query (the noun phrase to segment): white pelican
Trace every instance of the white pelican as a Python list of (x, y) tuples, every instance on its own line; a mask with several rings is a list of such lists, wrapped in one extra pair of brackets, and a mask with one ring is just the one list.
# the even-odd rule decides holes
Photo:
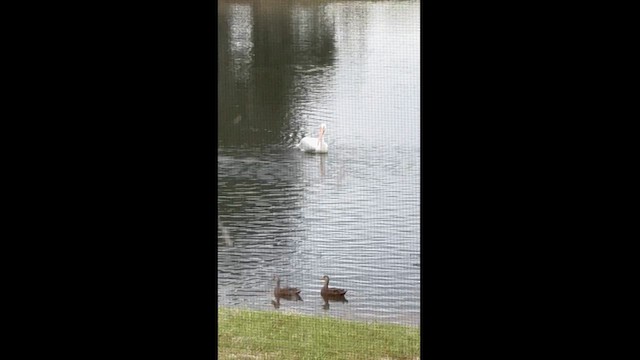
[(299, 148), (303, 151), (307, 152), (324, 153), (328, 153), (328, 146), (323, 140), (323, 136), (326, 129), (326, 125), (324, 123), (320, 125), (319, 135), (318, 138), (310, 137), (308, 136), (303, 138), (297, 146)]

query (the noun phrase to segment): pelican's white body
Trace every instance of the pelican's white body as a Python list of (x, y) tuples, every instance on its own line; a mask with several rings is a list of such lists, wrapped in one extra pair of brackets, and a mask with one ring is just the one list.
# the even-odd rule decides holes
[(318, 138), (310, 137), (304, 137), (298, 145), (301, 150), (306, 152), (327, 153), (328, 151), (328, 145), (323, 141), (318, 142)]
[(310, 137), (308, 136), (303, 138), (297, 146), (301, 150), (306, 152), (323, 153), (328, 153), (328, 146), (325, 141), (324, 143), (323, 136), (326, 128), (326, 124), (322, 124), (319, 133), (319, 137)]

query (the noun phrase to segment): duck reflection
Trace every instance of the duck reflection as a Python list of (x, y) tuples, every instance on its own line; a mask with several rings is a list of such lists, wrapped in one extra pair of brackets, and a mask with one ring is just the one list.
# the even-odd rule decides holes
[(348, 302), (344, 295), (321, 295), (324, 301), (324, 303), (321, 307), (325, 310), (329, 310), (330, 306), (329, 302), (349, 303)]
[(302, 301), (301, 295), (297, 294), (293, 294), (291, 295), (279, 296), (275, 296), (275, 300), (271, 300), (271, 304), (273, 305), (275, 309), (279, 309), (280, 307), (280, 299), (282, 299), (290, 301)]
[(277, 310), (280, 306), (280, 299), (283, 299), (291, 301), (302, 301), (302, 297), (298, 294), (302, 291), (300, 289), (292, 287), (288, 287), (280, 288), (280, 280), (279, 276), (274, 276), (273, 280), (277, 281), (276, 282), (276, 286), (274, 290), (274, 295), (276, 299), (271, 301), (272, 304)]
[(222, 235), (222, 240), (223, 238), (227, 246), (233, 246), (233, 241), (229, 234), (228, 230), (227, 229), (222, 223), (222, 222), (219, 215), (218, 218), (218, 226), (221, 231)]

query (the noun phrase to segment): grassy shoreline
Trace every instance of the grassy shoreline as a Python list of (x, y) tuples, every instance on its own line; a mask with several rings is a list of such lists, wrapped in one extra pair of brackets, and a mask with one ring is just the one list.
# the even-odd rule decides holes
[(327, 317), (310, 316), (277, 311), (260, 311), (225, 308), (218, 308), (218, 359), (225, 359), (404, 359), (420, 359), (420, 329), (415, 327), (392, 324), (356, 322)]

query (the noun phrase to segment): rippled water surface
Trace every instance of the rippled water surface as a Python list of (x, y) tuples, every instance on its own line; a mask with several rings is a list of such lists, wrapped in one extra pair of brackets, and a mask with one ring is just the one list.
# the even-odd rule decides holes
[[(420, 299), (420, 182), (419, 1), (296, 1), (280, 2), (258, 1), (219, 1), (218, 53), (219, 57), (218, 241), (218, 303), (222, 305), (332, 316), (358, 320), (390, 322), (419, 325)], [(304, 135), (317, 135), (320, 123), (326, 123), (325, 140), (329, 147), (329, 154), (306, 154), (294, 147)], [(302, 301), (281, 300), (277, 310), (272, 303), (275, 274), (281, 277), (283, 286), (301, 287)], [(347, 289), (346, 302), (324, 302), (320, 295), (321, 277), (326, 274), (331, 278), (330, 286)]]

